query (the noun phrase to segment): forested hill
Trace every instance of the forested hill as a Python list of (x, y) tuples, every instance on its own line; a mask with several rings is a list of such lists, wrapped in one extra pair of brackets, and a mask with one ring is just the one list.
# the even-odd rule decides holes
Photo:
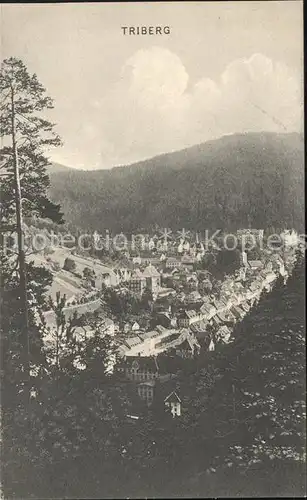
[(49, 174), (55, 174), (57, 173), (71, 170), (71, 168), (62, 164), (54, 162), (50, 165), (49, 170)]
[(197, 229), (214, 229), (221, 228), (234, 229), (250, 225), (260, 228), (281, 228), (286, 227), (303, 228), (304, 198), (304, 149), (303, 138), (301, 134), (247, 133), (227, 136), (180, 151), (161, 155), (132, 165), (105, 170), (83, 171), (72, 169), (51, 171), (51, 196), (53, 201), (60, 202), (67, 221), (84, 228), (101, 231), (107, 228), (116, 231), (129, 231), (147, 229), (156, 225), (163, 227)]

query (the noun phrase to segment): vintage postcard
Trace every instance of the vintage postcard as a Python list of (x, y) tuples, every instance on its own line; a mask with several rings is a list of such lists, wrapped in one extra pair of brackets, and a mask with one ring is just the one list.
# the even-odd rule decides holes
[(113, 2), (4, 3), (0, 5), (0, 100), (1, 116), (0, 143), (1, 217), (0, 229), (1, 441), (1, 497), (5, 499), (142, 498), (306, 497), (306, 418), (304, 289), (305, 285), (303, 75), (303, 1), (198, 1), (192, 2)]

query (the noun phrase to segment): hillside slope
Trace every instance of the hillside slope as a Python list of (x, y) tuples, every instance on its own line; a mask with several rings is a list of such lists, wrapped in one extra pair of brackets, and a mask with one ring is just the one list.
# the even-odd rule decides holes
[(156, 224), (163, 227), (180, 228), (209, 229), (246, 227), (249, 223), (254, 227), (294, 227), (299, 229), (303, 227), (304, 200), (304, 148), (302, 135), (296, 134), (249, 133), (228, 136), (180, 151), (162, 155), (131, 165), (108, 170), (80, 171), (73, 169), (51, 173), (51, 196), (54, 201), (60, 202), (67, 221), (84, 228), (101, 231), (105, 229), (128, 232), (152, 227)]
[(71, 168), (71, 167), (58, 163), (54, 162), (52, 162), (48, 168), (48, 172), (51, 176), (51, 174), (55, 174), (60, 172), (64, 172), (72, 169)]

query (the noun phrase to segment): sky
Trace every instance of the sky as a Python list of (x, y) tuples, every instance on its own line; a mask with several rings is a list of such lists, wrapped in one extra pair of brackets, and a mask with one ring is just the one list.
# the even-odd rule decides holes
[[(229, 134), (256, 131), (290, 132), (303, 130), (303, 3), (298, 1), (233, 2), (88, 3), (28, 4), (1, 4), (0, 18), (1, 26), (0, 51), (1, 59), (12, 56), (22, 59), (31, 73), (36, 73), (54, 101), (55, 107), (50, 116), (63, 140), (63, 147), (49, 152), (51, 159), (72, 167), (88, 169), (109, 168), (130, 163), (163, 153), (177, 150)], [(122, 26), (170, 26), (170, 34), (156, 35), (123, 35)]]

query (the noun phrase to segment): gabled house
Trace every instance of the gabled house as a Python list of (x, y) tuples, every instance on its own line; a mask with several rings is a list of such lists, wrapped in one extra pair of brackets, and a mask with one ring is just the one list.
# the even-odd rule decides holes
[(200, 311), (203, 317), (203, 319), (209, 320), (213, 318), (217, 311), (215, 306), (212, 303), (208, 302), (204, 302), (200, 309)]
[(232, 325), (236, 320), (235, 316), (233, 315), (231, 311), (227, 310), (225, 311), (219, 312), (218, 311), (217, 316), (221, 321), (221, 322), (226, 324), (227, 325)]
[(132, 356), (125, 358), (119, 362), (116, 368), (117, 373), (118, 373), (128, 380), (140, 382), (153, 380), (158, 377), (159, 374), (161, 374), (161, 367), (159, 367), (157, 360), (155, 356)]
[(131, 327), (131, 331), (134, 332), (136, 332), (140, 330), (140, 326), (138, 322), (134, 322)]
[(160, 274), (155, 267), (150, 264), (150, 265), (147, 266), (143, 272), (143, 277), (145, 278), (146, 282), (146, 287), (150, 289), (153, 292), (157, 292), (161, 285), (161, 276)]
[(213, 340), (211, 340), (208, 348), (210, 352), (211, 351), (214, 351), (215, 349), (215, 344)]
[(248, 306), (246, 299), (245, 301), (241, 302), (240, 306), (242, 310), (243, 309), (245, 312), (245, 313), (249, 312), (250, 308), (249, 304)]
[(182, 331), (181, 336), (184, 340), (176, 347), (176, 354), (184, 358), (190, 358), (194, 356), (196, 352), (200, 351), (201, 347), (196, 337), (192, 332), (192, 331), (187, 330), (186, 332)]
[(203, 317), (200, 311), (198, 312), (193, 309), (191, 310), (186, 310), (184, 311), (178, 316), (177, 321), (178, 326), (183, 328), (187, 327), (196, 322), (200, 321), (204, 318)]
[(130, 290), (138, 295), (142, 295), (146, 287), (146, 278), (144, 277), (142, 272), (138, 269), (136, 269), (132, 274), (129, 282)]
[(180, 417), (181, 415), (181, 404), (182, 406), (181, 400), (178, 395), (176, 391), (172, 391), (164, 400), (164, 404), (166, 409), (171, 413), (173, 417)]
[(216, 309), (217, 313), (222, 312), (225, 310), (226, 310), (227, 305), (226, 304), (223, 300), (219, 299), (214, 299), (214, 305)]
[(175, 375), (170, 378), (161, 377), (151, 382), (142, 382), (138, 387), (139, 398), (146, 402), (147, 407), (151, 406), (153, 411), (157, 417), (163, 418), (168, 414), (173, 417), (180, 417), (182, 413), (182, 399), (180, 393), (180, 388)]
[(225, 343), (229, 343), (231, 336), (231, 331), (226, 325), (222, 325), (217, 331), (215, 335), (218, 342), (219, 341)]

